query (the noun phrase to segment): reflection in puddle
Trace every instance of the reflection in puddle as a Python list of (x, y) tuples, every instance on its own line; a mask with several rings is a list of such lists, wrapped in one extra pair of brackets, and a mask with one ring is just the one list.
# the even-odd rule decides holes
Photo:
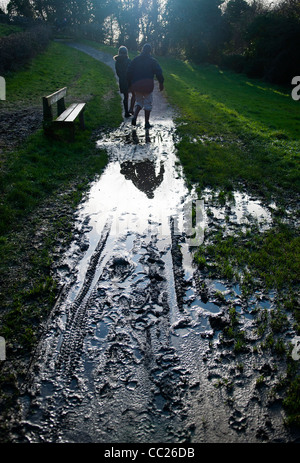
[(102, 338), (102, 339), (106, 337), (109, 331), (109, 329), (106, 323), (104, 322), (99, 322), (98, 326), (96, 327), (95, 336), (98, 338)]
[(154, 198), (154, 190), (162, 183), (163, 179), (164, 169), (164, 165), (161, 161), (160, 169), (157, 175), (156, 173), (155, 164), (147, 158), (146, 160), (137, 162), (128, 161), (121, 163), (121, 173), (125, 176), (126, 180), (131, 180), (135, 187), (144, 192), (149, 199)]
[[(88, 249), (78, 269), (78, 282), (72, 294), (73, 301), (82, 284), (88, 261), (95, 249), (100, 235), (108, 220), (111, 224), (106, 252), (111, 255), (122, 254), (125, 259), (126, 253), (130, 254), (134, 272), (128, 281), (125, 279), (122, 289), (129, 297), (134, 284), (136, 290), (145, 292), (148, 276), (141, 261), (142, 249), (154, 239), (157, 247), (164, 255), (165, 268), (171, 268), (169, 252), (171, 246), (170, 225), (170, 218), (176, 218), (177, 232), (182, 238), (185, 234), (184, 225), (184, 206), (192, 197), (196, 199), (195, 194), (188, 191), (183, 176), (178, 174), (178, 165), (174, 145), (174, 125), (169, 119), (161, 125), (157, 124), (154, 131), (146, 131), (139, 128), (132, 129), (128, 121), (113, 133), (104, 136), (97, 143), (98, 148), (107, 150), (110, 161), (104, 173), (92, 185), (87, 199), (80, 207), (78, 218), (83, 223), (88, 223), (89, 229), (87, 234)], [(245, 193), (233, 192), (231, 199), (222, 205), (217, 199), (218, 193), (206, 189), (203, 194), (205, 227), (212, 218), (228, 224), (242, 225), (255, 220), (261, 227), (267, 227), (272, 221), (271, 211)], [(221, 307), (212, 300), (204, 301), (198, 299), (197, 291), (193, 288), (192, 283), (195, 268), (191, 249), (185, 240), (181, 238), (180, 247), (184, 277), (187, 284), (184, 301), (183, 311), (189, 315), (196, 324), (177, 329), (172, 332), (185, 338), (190, 332), (198, 333), (209, 330), (208, 314), (217, 314)], [(212, 281), (212, 289), (229, 303), (236, 297), (241, 297), (241, 290), (238, 284), (230, 288), (220, 281)], [(169, 298), (171, 306), (176, 306), (173, 277), (169, 278)], [(108, 288), (114, 281), (118, 282), (119, 277), (115, 277), (111, 274), (110, 279), (101, 283)], [(175, 309), (171, 315), (171, 323), (176, 323), (177, 317)], [(238, 305), (239, 314), (250, 318), (249, 313), (245, 313)], [(126, 252), (121, 251), (121, 243), (125, 244)]]

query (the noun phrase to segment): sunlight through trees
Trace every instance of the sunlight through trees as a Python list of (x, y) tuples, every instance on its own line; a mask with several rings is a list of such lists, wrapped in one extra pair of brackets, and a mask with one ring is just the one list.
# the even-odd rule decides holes
[(297, 46), (300, 42), (300, 4), (298, 0), (285, 0), (270, 2), (262, 0), (77, 0), (10, 0), (7, 7), (9, 19), (24, 18), (28, 21), (45, 21), (53, 24), (59, 33), (72, 34), (116, 46), (124, 44), (132, 51), (138, 51), (144, 42), (150, 41), (155, 53), (159, 55), (173, 54), (186, 59), (190, 59), (197, 63), (206, 62), (227, 66), (237, 72), (244, 72), (253, 77), (265, 78), (275, 83), (290, 83), (292, 78), (299, 70), (300, 66)]

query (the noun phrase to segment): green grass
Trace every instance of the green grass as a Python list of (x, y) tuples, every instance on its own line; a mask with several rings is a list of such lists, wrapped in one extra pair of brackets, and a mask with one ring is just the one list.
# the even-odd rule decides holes
[(238, 282), (245, 295), (252, 293), (258, 286), (268, 290), (275, 289), (280, 291), (284, 289), (292, 291), (298, 282), (300, 264), (299, 260), (300, 252), (300, 239), (297, 232), (286, 225), (281, 223), (263, 233), (253, 226), (246, 231), (239, 231), (229, 236), (225, 236), (225, 229), (209, 235), (202, 246), (198, 248), (194, 255), (195, 262), (202, 268), (206, 267), (211, 277), (221, 277)]
[(13, 25), (4, 24), (0, 24), (0, 37), (11, 35), (11, 34), (21, 32), (23, 29), (21, 27)]
[(165, 86), (169, 100), (179, 109), (178, 124), (178, 132), (181, 138), (178, 144), (178, 153), (188, 179), (192, 183), (196, 183), (201, 190), (206, 187), (231, 189), (238, 186), (245, 185), (254, 192), (259, 191), (266, 199), (275, 194), (284, 197), (287, 191), (299, 191), (300, 114), (298, 102), (293, 101), (288, 90), (268, 85), (259, 81), (249, 79), (245, 76), (224, 71), (214, 66), (196, 66), (190, 63), (177, 60), (160, 58), (166, 79)]
[[(7, 87), (6, 104), (9, 106), (16, 102), (21, 103), (41, 105), (41, 98), (64, 86), (68, 86), (68, 98), (71, 102), (74, 98), (92, 98), (93, 100), (106, 95), (117, 88), (114, 80), (112, 71), (105, 65), (91, 58), (85, 54), (60, 43), (52, 42), (47, 52), (40, 55), (29, 64), (25, 69), (7, 76)], [(93, 111), (87, 111), (88, 120), (93, 115), (93, 125), (101, 125), (110, 115), (102, 111), (108, 107), (100, 107), (96, 115)], [(108, 122), (109, 124), (113, 118), (113, 114)]]
[(284, 401), (284, 405), (288, 411), (289, 415), (287, 421), (290, 424), (300, 427), (300, 411), (299, 413), (300, 407), (300, 377), (295, 378), (290, 384), (288, 388), (288, 393), (286, 398)]

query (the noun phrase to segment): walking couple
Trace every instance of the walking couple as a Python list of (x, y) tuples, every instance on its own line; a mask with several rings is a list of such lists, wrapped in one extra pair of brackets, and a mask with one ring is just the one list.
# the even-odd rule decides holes
[[(120, 46), (118, 53), (114, 58), (116, 71), (119, 79), (119, 85), (120, 91), (123, 95), (123, 101), (125, 112), (125, 117), (129, 117), (133, 114), (132, 125), (135, 126), (140, 109), (144, 109), (145, 117), (145, 129), (151, 128), (149, 120), (152, 107), (154, 83), (154, 76), (158, 79), (160, 91), (164, 89), (164, 79), (161, 67), (155, 58), (151, 56), (151, 44), (145, 44), (140, 55), (136, 57), (131, 61), (128, 56), (128, 49), (124, 46)], [(131, 96), (130, 108), (128, 110), (129, 100), (129, 92)]]

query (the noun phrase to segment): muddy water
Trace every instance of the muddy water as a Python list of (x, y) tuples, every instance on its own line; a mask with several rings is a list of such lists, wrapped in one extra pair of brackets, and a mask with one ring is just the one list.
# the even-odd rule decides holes
[[(31, 370), (31, 383), (23, 399), (25, 436), (29, 441), (72, 442), (135, 442), (185, 440), (190, 433), (190, 424), (185, 425), (186, 413), (183, 398), (189, 386), (188, 373), (177, 352), (180, 347), (174, 332), (183, 315), (177, 304), (173, 269), (172, 232), (179, 236), (182, 232), (183, 205), (190, 198), (181, 172), (177, 165), (174, 147), (174, 128), (171, 109), (156, 90), (152, 117), (153, 129), (144, 131), (142, 115), (136, 129), (131, 126), (130, 121), (125, 121), (117, 131), (98, 140), (98, 147), (109, 151), (110, 161), (104, 173), (91, 187), (88, 197), (78, 210), (78, 237), (59, 269), (66, 285), (59, 302), (54, 310)], [(192, 263), (186, 255), (187, 272)], [(84, 249), (79, 258), (75, 247)], [(172, 227), (171, 219), (176, 221), (176, 228)]]
[[(64, 288), (52, 312), (29, 372), (28, 379), (21, 402), (22, 420), (18, 441), (44, 442), (256, 442), (265, 437), (272, 440), (288, 440), (280, 410), (275, 407), (271, 412), (263, 408), (264, 397), (257, 397), (251, 375), (252, 365), (249, 357), (243, 382), (235, 369), (236, 360), (230, 350), (221, 352), (210, 321), (221, 312), (220, 305), (212, 298), (203, 299), (198, 294), (184, 216), (184, 207), (194, 195), (187, 190), (174, 148), (175, 132), (172, 110), (156, 88), (151, 130), (144, 131), (142, 114), (135, 129), (127, 119), (114, 133), (101, 136), (96, 144), (108, 151), (110, 161), (105, 171), (91, 186), (89, 194), (77, 211), (77, 230), (73, 243), (57, 270)], [(257, 202), (237, 193), (232, 220), (244, 220), (251, 213), (264, 223), (268, 214)], [(223, 389), (217, 388), (212, 379), (223, 380), (224, 376), (234, 378), (239, 385), (229, 400)], [(239, 287), (229, 289), (221, 282), (210, 282), (214, 290), (223, 292), (239, 305)], [(216, 218), (222, 220), (223, 210), (213, 210)], [(245, 321), (251, 326), (251, 318)], [(205, 210), (201, 218), (205, 221)]]

